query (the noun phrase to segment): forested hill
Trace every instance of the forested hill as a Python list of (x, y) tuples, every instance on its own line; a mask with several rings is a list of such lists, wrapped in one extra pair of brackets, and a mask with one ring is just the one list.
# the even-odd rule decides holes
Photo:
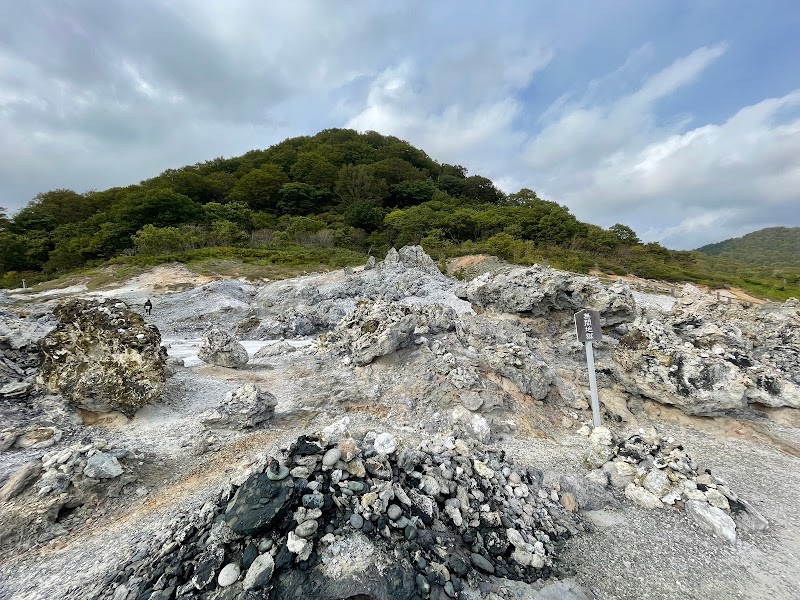
[(738, 238), (734, 238), (701, 247), (697, 250), (711, 256), (716, 256), (753, 264), (775, 267), (795, 267), (800, 268), (800, 227), (776, 227), (759, 230)]
[(115, 263), (149, 265), (172, 261), (191, 263), (230, 258), (255, 266), (307, 267), (335, 267), (363, 262), (368, 254), (381, 256), (392, 246), (420, 244), (437, 260), (462, 254), (490, 253), (517, 264), (540, 262), (582, 273), (594, 268), (667, 280), (695, 280), (717, 285), (738, 284), (747, 276), (761, 293), (780, 297), (794, 291), (778, 285), (786, 284), (749, 271), (728, 276), (701, 253), (671, 251), (655, 243), (642, 244), (633, 229), (621, 223), (607, 229), (578, 221), (565, 206), (540, 198), (530, 188), (506, 195), (484, 176), (469, 173), (465, 167), (438, 162), (402, 139), (375, 133), (330, 128), (315, 135), (289, 139), (263, 150), (253, 150), (239, 157), (219, 158), (169, 171), (134, 185), (84, 193), (61, 189), (41, 193), (10, 219), (0, 208), (0, 287), (18, 287), (23, 279), (34, 282), (87, 267)]

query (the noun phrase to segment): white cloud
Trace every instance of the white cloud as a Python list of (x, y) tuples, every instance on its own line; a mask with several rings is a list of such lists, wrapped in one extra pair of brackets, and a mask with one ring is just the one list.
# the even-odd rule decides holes
[(800, 90), (745, 107), (722, 123), (689, 127), (688, 120), (664, 126), (657, 117), (657, 103), (697, 80), (726, 50), (725, 44), (695, 51), (646, 80), (638, 90), (609, 104), (563, 106), (558, 113), (528, 144), (526, 161), (542, 175), (542, 193), (570, 206), (580, 218), (606, 226), (622, 220), (642, 231), (642, 238), (661, 241), (672, 247), (693, 247), (742, 233), (740, 222), (766, 226), (798, 221), (800, 214), (800, 120), (796, 115), (800, 102)]
[(509, 161), (526, 137), (515, 127), (524, 107), (518, 96), (520, 91), (530, 84), (536, 73), (545, 67), (553, 56), (548, 50), (536, 46), (507, 39), (489, 49), (480, 45), (453, 49), (425, 69), (408, 59), (381, 72), (371, 81), (365, 104), (348, 121), (346, 126), (359, 130), (374, 130), (401, 137), (420, 147), (440, 161), (464, 164), (472, 171), (499, 180), (510, 181)]

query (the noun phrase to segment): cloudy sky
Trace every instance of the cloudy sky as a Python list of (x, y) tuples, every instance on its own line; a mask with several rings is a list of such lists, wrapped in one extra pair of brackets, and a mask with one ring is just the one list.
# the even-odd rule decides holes
[(800, 2), (793, 0), (672, 0), (479, 1), (185, 0), (0, 0), (0, 205), (12, 212), (28, 203), (38, 192), (67, 187), (80, 192), (137, 182), (169, 168), (266, 147), (283, 139), (334, 127), (374, 130), (406, 139), (439, 161), (461, 164), (511, 192), (527, 187), (568, 207), (581, 219), (606, 227), (618, 222), (629, 224), (647, 241), (656, 240), (671, 248), (691, 248), (773, 225), (800, 226)]

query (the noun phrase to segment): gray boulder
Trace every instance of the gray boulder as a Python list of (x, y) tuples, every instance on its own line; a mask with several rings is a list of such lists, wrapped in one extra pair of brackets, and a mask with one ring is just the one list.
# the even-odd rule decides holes
[(82, 472), (88, 477), (100, 479), (112, 479), (122, 474), (123, 469), (115, 456), (101, 452), (97, 452), (88, 458), (86, 466)]
[(98, 302), (90, 300), (73, 299), (60, 304), (54, 312), (60, 323), (40, 343), (42, 359), (38, 377), (38, 382), (52, 392), (60, 394), (79, 407), (95, 412), (119, 411), (131, 418), (140, 408), (160, 396), (165, 384), (166, 351), (161, 347), (161, 335), (156, 327), (146, 323), (140, 315), (130, 310), (125, 303), (108, 300)]
[(411, 342), (417, 323), (417, 316), (410, 307), (379, 300), (375, 302), (363, 301), (359, 303), (354, 311), (338, 324), (328, 339), (348, 353), (356, 365), (366, 365), (378, 357), (388, 355), (407, 345)]
[(269, 420), (273, 417), (277, 401), (274, 395), (265, 390), (259, 389), (253, 384), (246, 384), (228, 393), (218, 407), (201, 415), (201, 422), (208, 427), (242, 429), (255, 427)]
[(240, 368), (246, 365), (249, 360), (247, 350), (229, 333), (214, 325), (203, 335), (198, 352), (198, 357), (206, 363), (231, 368)]
[(0, 503), (5, 502), (15, 497), (24, 491), (39, 475), (42, 469), (42, 462), (37, 459), (26, 463), (16, 470), (0, 489)]

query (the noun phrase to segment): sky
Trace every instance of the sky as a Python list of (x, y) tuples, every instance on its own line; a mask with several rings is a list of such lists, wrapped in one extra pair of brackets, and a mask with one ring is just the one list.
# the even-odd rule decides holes
[(789, 0), (672, 0), (664, 3), (635, 0), (492, 0), (352, 0), (344, 1), (189, 0), (0, 0), (0, 205), (12, 214), (43, 191), (65, 187), (79, 192), (136, 183), (168, 169), (267, 147), (287, 138), (336, 127), (371, 130), (405, 139), (438, 161), (463, 165), (472, 173), (489, 177), (506, 193), (528, 188), (569, 208), (581, 220), (607, 227), (619, 222), (631, 226), (644, 241), (657, 241), (672, 249), (690, 249), (771, 226), (800, 226), (800, 2)]

